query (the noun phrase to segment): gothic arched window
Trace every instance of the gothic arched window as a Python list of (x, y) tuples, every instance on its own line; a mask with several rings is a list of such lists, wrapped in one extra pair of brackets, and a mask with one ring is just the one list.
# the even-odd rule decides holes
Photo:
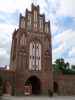
[(48, 33), (49, 32), (49, 28), (48, 23), (45, 23), (45, 32)]
[(28, 18), (27, 27), (29, 32), (31, 29), (31, 25), (32, 21), (31, 23), (32, 18), (30, 13), (28, 13)]
[(41, 44), (38, 42), (32, 42), (30, 43), (29, 56), (29, 69), (32, 70), (41, 70)]
[(34, 11), (34, 22), (37, 22), (37, 11)]
[(39, 29), (42, 33), (43, 31), (43, 18), (41, 16), (39, 19)]
[(38, 18), (37, 11), (34, 11), (34, 29), (37, 30), (37, 26)]

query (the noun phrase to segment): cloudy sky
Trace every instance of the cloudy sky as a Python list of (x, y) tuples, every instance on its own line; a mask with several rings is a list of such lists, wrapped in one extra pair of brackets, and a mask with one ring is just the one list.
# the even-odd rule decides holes
[[(41, 5), (40, 6), (40, 12), (45, 14), (46, 16), (46, 20), (50, 20), (51, 24), (52, 41), (52, 52), (53, 56), (52, 57), (54, 62), (55, 60), (55, 59), (63, 57), (63, 58), (71, 64), (75, 64), (75, 0), (37, 0), (37, 4)], [(12, 37), (12, 32), (13, 34), (14, 29), (18, 27), (19, 17), (19, 15), (21, 12), (24, 16), (25, 14), (25, 9), (28, 8), (30, 10), (31, 5), (32, 1), (36, 1), (34, 0), (0, 0), (0, 66), (9, 65), (10, 59), (10, 53)]]

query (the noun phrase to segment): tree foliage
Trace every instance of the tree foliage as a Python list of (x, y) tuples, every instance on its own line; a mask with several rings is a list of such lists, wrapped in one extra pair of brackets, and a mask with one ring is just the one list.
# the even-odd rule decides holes
[(75, 65), (71, 66), (73, 67), (71, 69), (70, 66), (69, 62), (66, 62), (65, 64), (65, 60), (62, 58), (58, 59), (56, 59), (55, 64), (53, 64), (54, 71), (60, 71), (64, 73), (65, 74), (75, 74)]
[(64, 69), (64, 59), (62, 58), (60, 59), (56, 59), (55, 64), (57, 69), (61, 70)]

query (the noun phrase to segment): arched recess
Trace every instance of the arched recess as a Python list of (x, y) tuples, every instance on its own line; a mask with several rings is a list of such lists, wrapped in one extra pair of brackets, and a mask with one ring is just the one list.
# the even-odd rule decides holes
[(25, 33), (22, 33), (20, 36), (20, 46), (26, 46), (26, 38)]
[(12, 95), (12, 86), (10, 81), (6, 80), (5, 82), (4, 80), (3, 89), (3, 94)]
[(58, 84), (55, 80), (53, 84), (54, 93), (58, 93), (58, 88), (59, 90)]
[(33, 95), (39, 95), (41, 92), (41, 82), (39, 78), (35, 76), (32, 76), (30, 77), (26, 80), (25, 85), (29, 85), (30, 86), (31, 85), (32, 86), (32, 90), (31, 90)]

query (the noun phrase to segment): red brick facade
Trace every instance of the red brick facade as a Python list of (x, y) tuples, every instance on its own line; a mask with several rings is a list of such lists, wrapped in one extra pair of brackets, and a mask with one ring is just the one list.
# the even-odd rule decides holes
[[(10, 70), (8, 71), (4, 70), (0, 70), (0, 74), (4, 79), (3, 78), (4, 82), (7, 80), (11, 83), (11, 86), (9, 85), (10, 88), (7, 89), (8, 93), (12, 94), (11, 90), (12, 88), (12, 92), (13, 90), (15, 94), (25, 94), (25, 85), (29, 87), (30, 85), (32, 89), (33, 90), (27, 90), (29, 91), (33, 94), (41, 93), (42, 94), (48, 94), (48, 90), (58, 93), (60, 95), (75, 95), (75, 75), (64, 75), (60, 73), (53, 73), (52, 66), (52, 54), (51, 37), (50, 24), (49, 20), (47, 23), (45, 20), (45, 15), (41, 15), (40, 12), (39, 6), (34, 6), (32, 3), (31, 10), (31, 11), (26, 10), (25, 16), (20, 15), (19, 26), (19, 28), (18, 29), (14, 31), (12, 39), (11, 53), (10, 64)], [(30, 44), (33, 40), (34, 43), (40, 43), (41, 45), (41, 64), (41, 69), (36, 70), (30, 70), (29, 68), (30, 64), (29, 57)], [(34, 21), (34, 19), (37, 19), (37, 21)], [(34, 13), (35, 11), (35, 15)], [(36, 67), (35, 65), (34, 67)]]
[(75, 84), (74, 86), (75, 82), (75, 75), (67, 75), (60, 73), (54, 73), (54, 77), (53, 78), (54, 82), (56, 82), (58, 86), (58, 94), (61, 95), (75, 95)]
[[(50, 22), (45, 22), (45, 15), (41, 15), (40, 12), (39, 6), (34, 6), (32, 3), (31, 11), (26, 10), (26, 12), (25, 16), (20, 15), (19, 29), (17, 31), (15, 30), (13, 34), (12, 45), (11, 52), (11, 56), (10, 69), (15, 70), (16, 86), (16, 91), (18, 92), (22, 92), (23, 94), (24, 90), (24, 85), (28, 78), (32, 77), (33, 76), (34, 76), (40, 80), (41, 92), (42, 93), (46, 93), (44, 92), (48, 93), (49, 88), (52, 92), (53, 90), (53, 83), (52, 66), (52, 54), (51, 39), (50, 26)], [(32, 41), (34, 41), (34, 43), (35, 43), (39, 42), (41, 45), (41, 70), (29, 70), (29, 46)], [(24, 46), (20, 45), (20, 41), (21, 37), (24, 33), (25, 39), (26, 39), (25, 44)], [(37, 22), (34, 22), (34, 12), (38, 13), (37, 14)], [(31, 17), (31, 24), (32, 25), (28, 27), (29, 24), (28, 23), (29, 13)], [(38, 24), (40, 24), (40, 18), (41, 16), (42, 24), (41, 22), (42, 26), (42, 27)], [(40, 26), (41, 28), (41, 29), (39, 28)], [(22, 21), (23, 19), (23, 23)]]

